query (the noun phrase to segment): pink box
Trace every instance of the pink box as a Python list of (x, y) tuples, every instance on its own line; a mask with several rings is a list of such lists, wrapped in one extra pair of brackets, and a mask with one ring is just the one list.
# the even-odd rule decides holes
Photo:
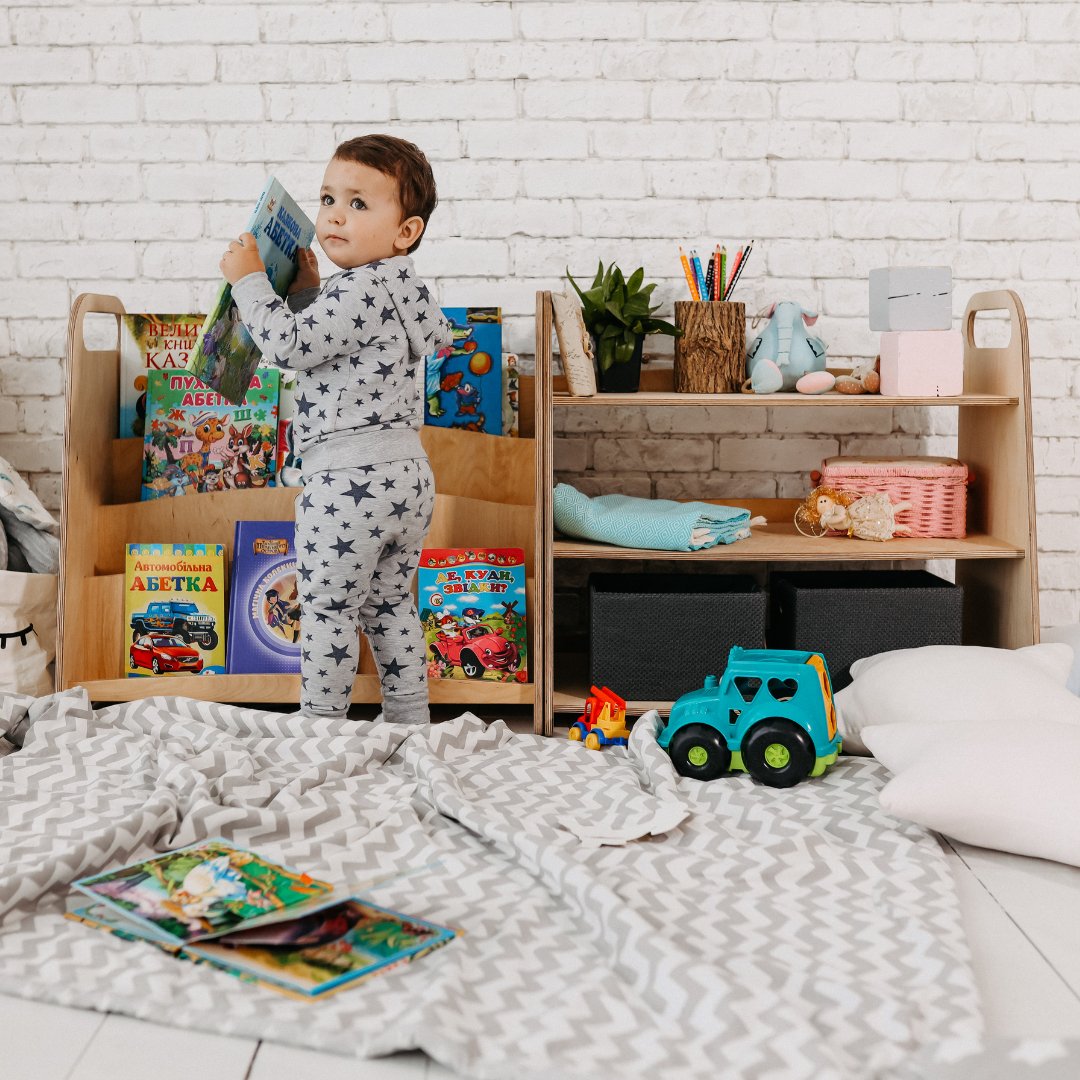
[(899, 331), (882, 333), (880, 347), (880, 393), (884, 396), (946, 397), (963, 393), (963, 339), (960, 330), (940, 330), (936, 331)]

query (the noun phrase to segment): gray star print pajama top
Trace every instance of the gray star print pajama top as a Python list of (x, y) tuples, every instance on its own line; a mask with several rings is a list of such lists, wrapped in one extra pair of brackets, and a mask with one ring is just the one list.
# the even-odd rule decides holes
[(239, 314), (267, 363), (297, 371), (294, 446), (301, 459), (304, 483), (296, 499), (296, 543), (301, 621), (301, 709), (306, 713), (336, 717), (346, 715), (359, 657), (358, 626), (366, 634), (380, 671), (385, 720), (425, 724), (429, 720), (424, 638), (410, 588), (434, 506), (434, 482), (419, 436), (423, 404), (416, 374), (425, 357), (452, 343), (449, 325), (407, 256), (398, 256), (334, 274), (320, 288), (297, 292), (284, 301), (275, 294), (265, 273), (247, 274), (231, 290)]

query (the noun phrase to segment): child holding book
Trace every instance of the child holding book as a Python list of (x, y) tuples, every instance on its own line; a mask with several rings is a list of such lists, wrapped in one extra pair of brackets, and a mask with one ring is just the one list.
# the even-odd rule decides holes
[(380, 670), (384, 718), (390, 722), (427, 723), (429, 719), (424, 636), (410, 589), (434, 505), (434, 480), (418, 434), (423, 415), (416, 374), (425, 357), (452, 343), (450, 329), (428, 288), (417, 276), (411, 259), (438, 199), (427, 157), (413, 144), (387, 135), (369, 135), (341, 143), (325, 170), (315, 233), (325, 253), (340, 270), (320, 286), (316, 258), (309, 248), (299, 251), (299, 272), (285, 303), (273, 291), (250, 232), (231, 242), (220, 264), (240, 316), (267, 363), (297, 371), (294, 435), (305, 481), (295, 501), (297, 580), (301, 610), (301, 709), (305, 715), (345, 717), (359, 658), (358, 626), (365, 632)]

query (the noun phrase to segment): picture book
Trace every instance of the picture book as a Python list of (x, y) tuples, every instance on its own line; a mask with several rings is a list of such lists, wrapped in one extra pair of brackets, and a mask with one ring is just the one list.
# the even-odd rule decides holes
[(72, 887), (146, 932), (142, 937), (181, 946), (236, 931), (262, 928), (343, 902), (330, 884), (272, 862), (259, 855), (215, 838), (142, 860), (115, 870), (73, 881)]
[(122, 663), (129, 677), (225, 673), (225, 613), (224, 544), (139, 543), (127, 545), (124, 590), (124, 652)]
[(189, 946), (187, 951), (227, 970), (249, 975), (266, 985), (278, 987), (308, 997), (318, 997), (363, 980), (447, 944), (457, 935), (453, 930), (352, 897), (330, 908), (261, 929), (244, 931)]
[(294, 542), (294, 521), (284, 521), (237, 521), (235, 525), (229, 607), (227, 656), (229, 673), (300, 673), (300, 615)]
[[(239, 318), (229, 283), (223, 281), (203, 324), (198, 342), (187, 363), (187, 368), (204, 383), (234, 405), (244, 402), (262, 353)], [(271, 285), (278, 296), (285, 296), (298, 271), (297, 250), (311, 246), (315, 233), (314, 225), (275, 177), (270, 177), (249, 220), (246, 230), (254, 235)]]
[[(241, 980), (305, 1000), (321, 998), (419, 958), (457, 938), (459, 931), (412, 916), (404, 915), (285, 868), (219, 840), (211, 840), (75, 883), (80, 900), (72, 902), (66, 917), (128, 941), (149, 943), (177, 958), (213, 966)], [(263, 913), (272, 904), (281, 904), (270, 913), (244, 918), (244, 911), (254, 907)]]
[(503, 434), (504, 377), (503, 373), (501, 308), (492, 307), (442, 308), (450, 324), (453, 338), (451, 345), (427, 358), (425, 376), (425, 423), (498, 435)]
[(518, 358), (516, 354), (507, 354), (503, 360), (503, 434), (513, 437), (519, 437), (519, 418), (520, 402), (519, 398), (520, 374), (518, 364)]
[(528, 681), (526, 602), (526, 571), (522, 548), (428, 549), (422, 550), (417, 573), (418, 605), (429, 661), (428, 678), (481, 678), (491, 681)]
[(201, 314), (164, 314), (130, 313), (121, 316), (120, 334), (119, 438), (143, 437), (147, 381), (147, 372), (151, 370), (184, 369), (200, 333), (205, 316)]
[(297, 487), (303, 485), (300, 473), (301, 459), (294, 449), (292, 424), (296, 413), (296, 373), (282, 368), (280, 375), (277, 456), (277, 475), (278, 483), (287, 487)]
[(243, 405), (235, 406), (187, 372), (155, 371), (148, 372), (147, 418), (142, 467), (142, 499), (244, 488), (275, 487), (277, 461), (279, 370), (264, 367), (255, 373)]

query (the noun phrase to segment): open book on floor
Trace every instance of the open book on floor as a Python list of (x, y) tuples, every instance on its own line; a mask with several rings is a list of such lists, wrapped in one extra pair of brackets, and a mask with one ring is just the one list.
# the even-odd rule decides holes
[(67, 917), (129, 940), (149, 942), (182, 959), (208, 963), (240, 978), (306, 999), (318, 998), (427, 953), (458, 936), (454, 930), (379, 906), (216, 838), (72, 883), (81, 895)]

